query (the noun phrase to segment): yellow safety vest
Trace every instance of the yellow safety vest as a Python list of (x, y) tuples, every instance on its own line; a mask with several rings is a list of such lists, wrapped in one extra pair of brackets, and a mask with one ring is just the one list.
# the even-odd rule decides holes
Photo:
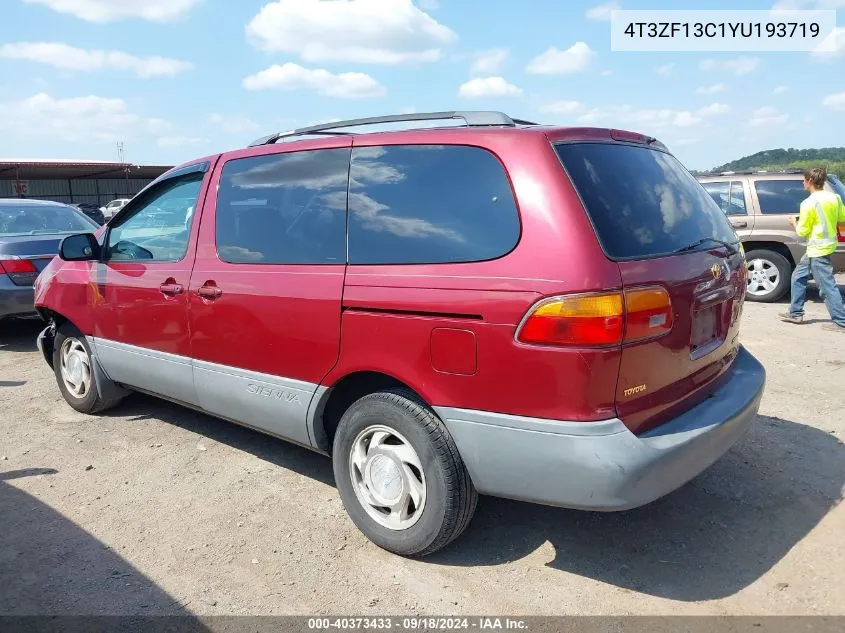
[(845, 204), (837, 194), (826, 191), (816, 191), (801, 203), (799, 219), (795, 229), (800, 237), (807, 238), (807, 256), (811, 258), (829, 256), (837, 250), (838, 235), (837, 224), (845, 224)]

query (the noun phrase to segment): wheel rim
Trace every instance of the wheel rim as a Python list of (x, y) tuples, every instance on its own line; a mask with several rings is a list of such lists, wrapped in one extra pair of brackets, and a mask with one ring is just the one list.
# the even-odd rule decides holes
[(63, 341), (60, 351), (60, 368), (62, 380), (67, 391), (75, 398), (82, 399), (89, 393), (91, 386), (91, 367), (90, 358), (85, 348), (77, 338), (68, 338)]
[(780, 272), (775, 264), (769, 260), (758, 258), (748, 261), (747, 293), (753, 296), (761, 297), (773, 293), (778, 286), (780, 281)]
[(356, 496), (368, 515), (379, 524), (391, 530), (405, 530), (417, 523), (423, 513), (426, 501), (426, 481), (419, 456), (406, 438), (391, 428), (381, 425), (374, 425), (363, 430), (354, 440), (349, 457), (349, 471)]

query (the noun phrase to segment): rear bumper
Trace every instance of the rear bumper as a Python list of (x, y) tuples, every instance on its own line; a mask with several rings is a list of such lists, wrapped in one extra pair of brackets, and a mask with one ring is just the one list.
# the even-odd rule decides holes
[(5, 275), (0, 275), (0, 318), (15, 316), (33, 316), (37, 314), (34, 305), (34, 290), (32, 286), (17, 286)]
[(753, 423), (763, 394), (766, 376), (763, 366), (742, 347), (732, 367), (730, 380), (708, 400), (671, 421), (641, 436), (634, 436), (619, 419), (588, 423), (553, 421), (447, 408), (436, 408), (453, 437), (479, 493), (543, 504), (587, 510), (618, 511), (645, 505), (677, 489), (714, 463), (732, 447)]

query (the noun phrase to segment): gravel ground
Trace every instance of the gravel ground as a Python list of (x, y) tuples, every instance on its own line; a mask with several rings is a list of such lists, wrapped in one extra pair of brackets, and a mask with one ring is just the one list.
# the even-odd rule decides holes
[(371, 545), (353, 526), (340, 504), (328, 459), (233, 425), (137, 394), (105, 416), (96, 418), (76, 413), (62, 401), (51, 373), (33, 346), (39, 323), (0, 323), (0, 614), (394, 614), (718, 614), (845, 614), (845, 507), (837, 505), (845, 482), (845, 337), (820, 329), (827, 312), (817, 299), (808, 305), (809, 325), (791, 326), (775, 319), (783, 305), (747, 304), (743, 328), (743, 342), (765, 364), (770, 378), (757, 425), (728, 455), (684, 488), (644, 508), (617, 514), (589, 514), (482, 497), (469, 531), (445, 551), (421, 562), (398, 558)]

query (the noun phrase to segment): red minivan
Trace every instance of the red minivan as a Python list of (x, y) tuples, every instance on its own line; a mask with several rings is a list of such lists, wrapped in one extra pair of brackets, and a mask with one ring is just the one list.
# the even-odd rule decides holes
[[(149, 185), (96, 233), (70, 236), (36, 282), (36, 307), (49, 323), (38, 342), (66, 401), (79, 412), (95, 413), (117, 404), (130, 390), (153, 394), (332, 456), (339, 495), (356, 526), (376, 544), (397, 554), (420, 556), (439, 550), (461, 534), (474, 514), (478, 493), (571, 508), (612, 512), (644, 505), (680, 487), (723, 455), (753, 423), (764, 388), (766, 371), (738, 340), (747, 283), (743, 250), (725, 216), (691, 174), (655, 138), (613, 129), (546, 127), (492, 112), (441, 112), (344, 121), (269, 136), (243, 149), (209, 156), (173, 169)], [(359, 125), (444, 121), (439, 126), (360, 133)]]

